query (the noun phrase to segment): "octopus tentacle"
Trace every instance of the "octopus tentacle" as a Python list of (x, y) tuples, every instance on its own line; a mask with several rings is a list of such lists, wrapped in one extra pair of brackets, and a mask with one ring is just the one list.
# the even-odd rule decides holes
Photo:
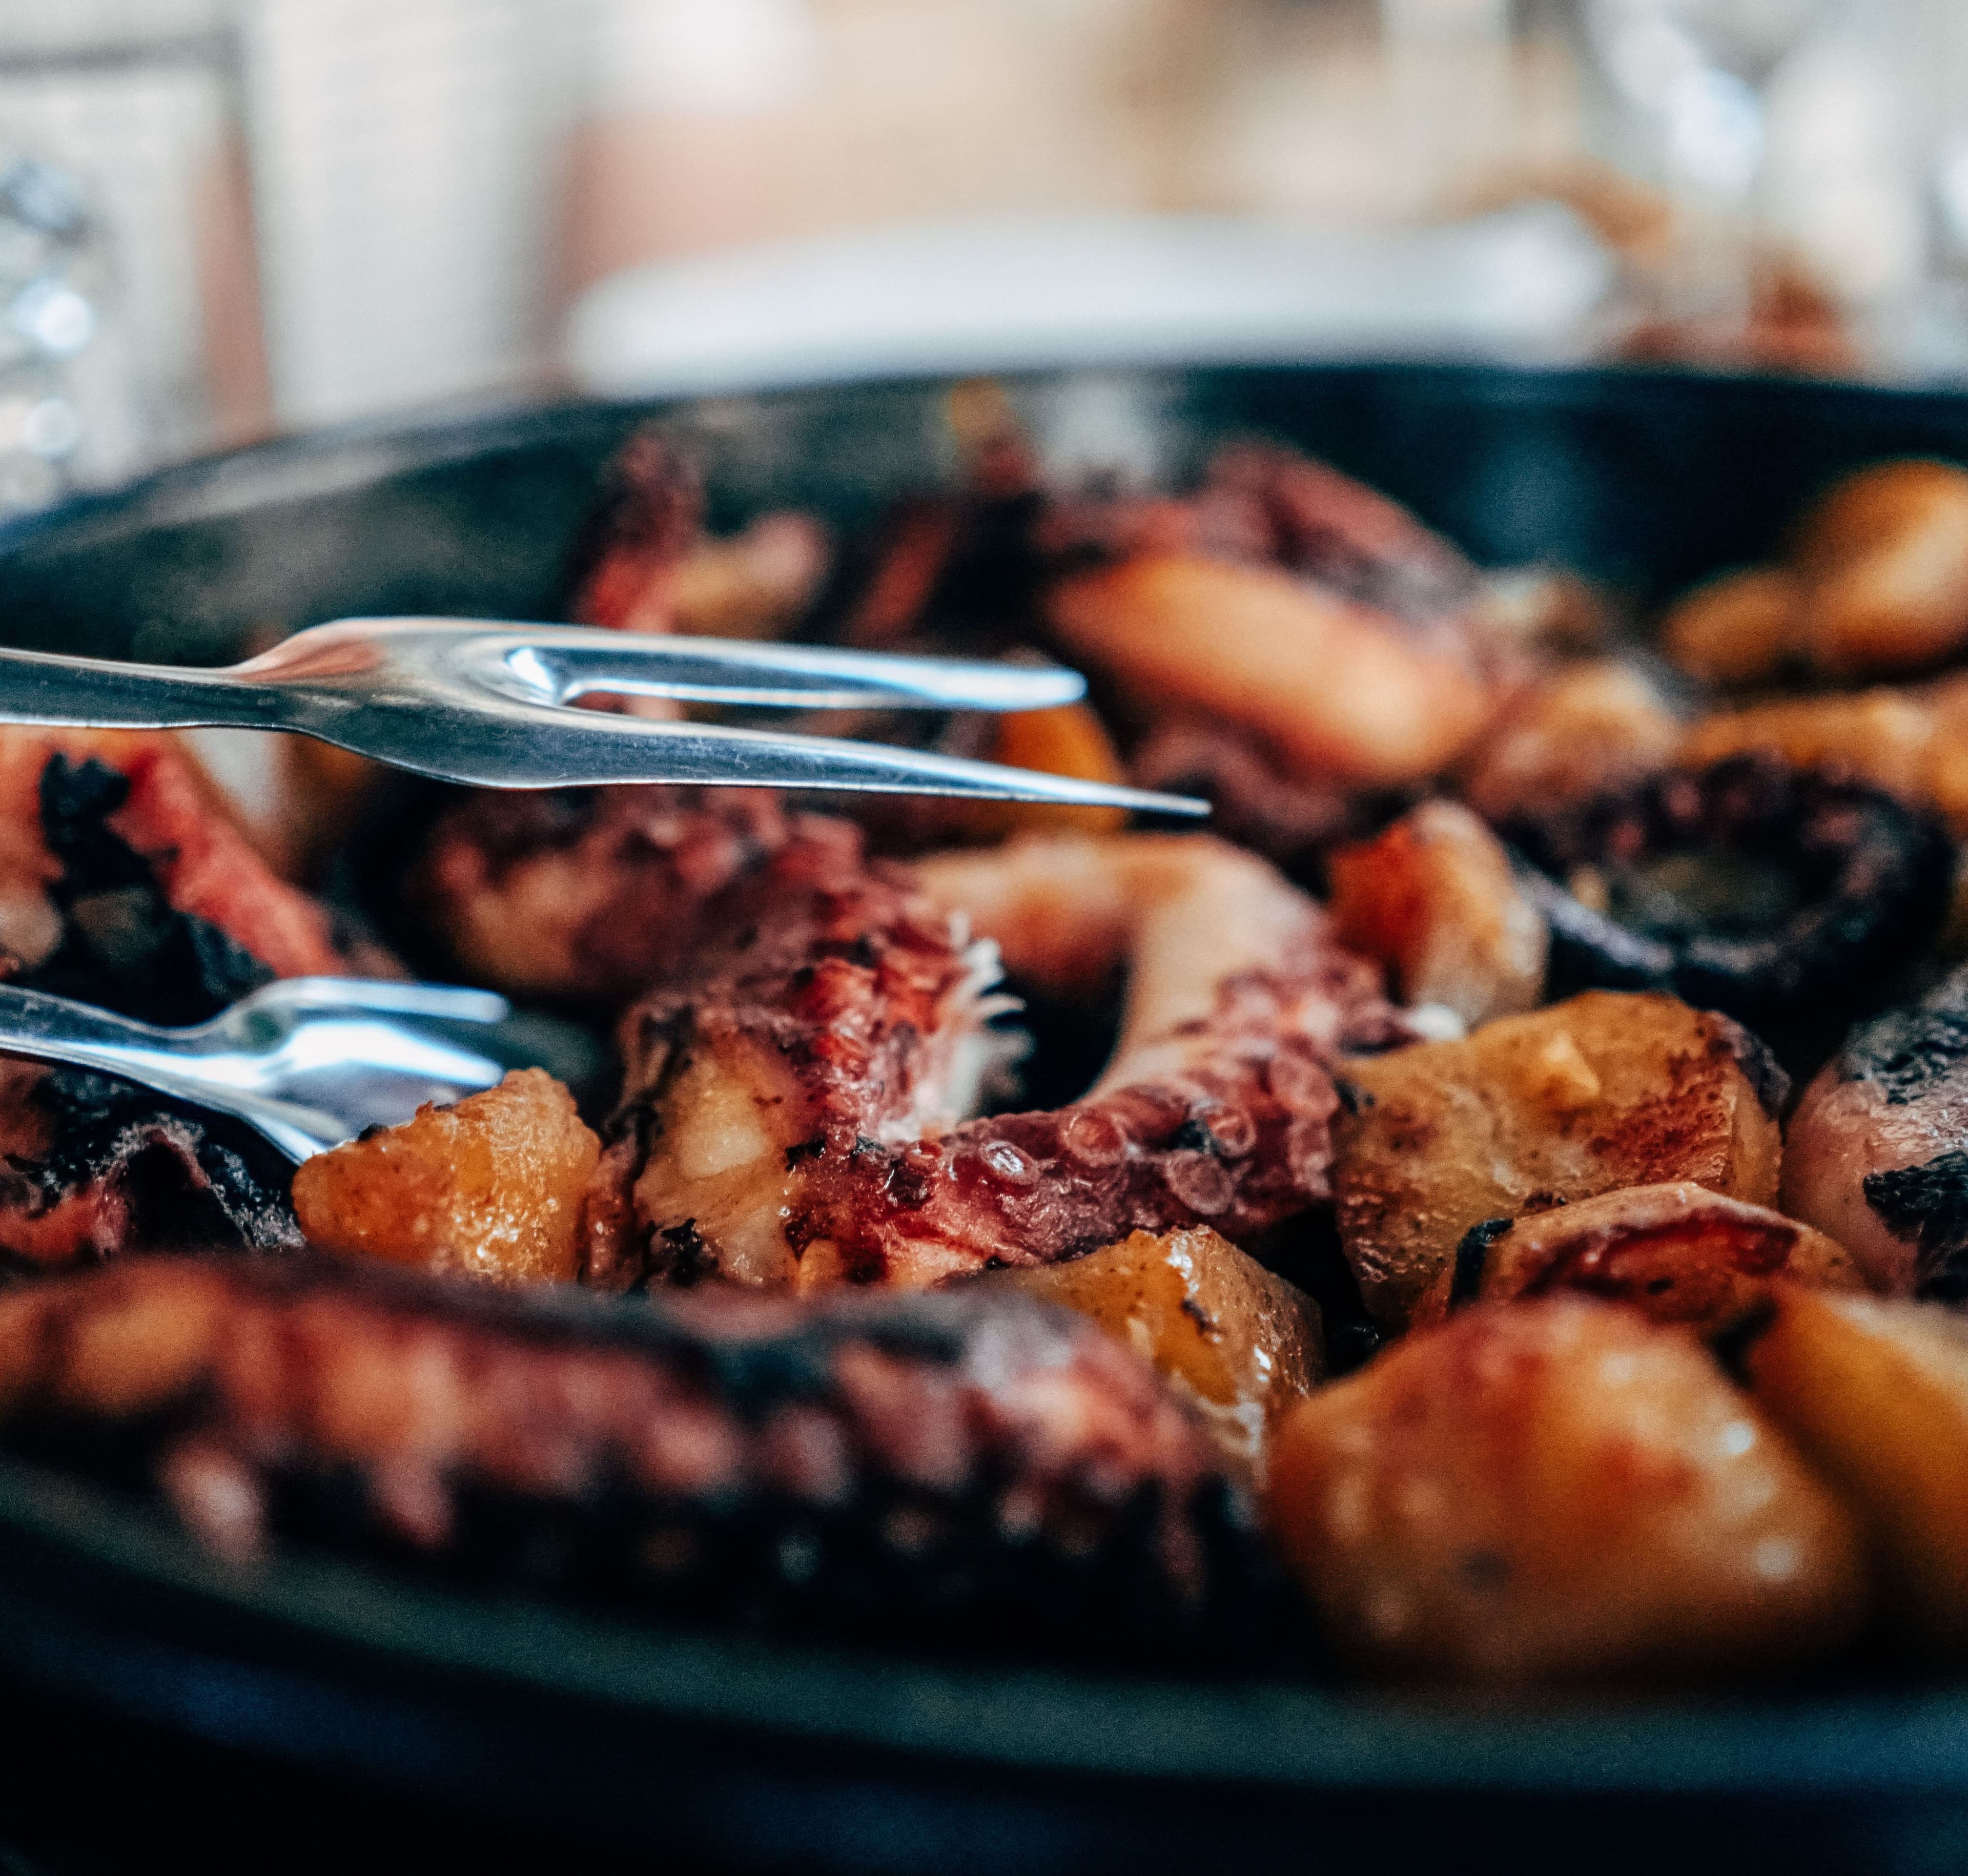
[[(944, 856), (904, 873), (871, 868), (788, 892), (784, 856), (740, 902), (753, 915), (690, 981), (659, 990), (624, 1023), (626, 1091), (590, 1205), (590, 1279), (613, 1282), (713, 1273), (754, 1283), (887, 1282), (918, 1288), (992, 1266), (1058, 1261), (1127, 1235), (1207, 1224), (1245, 1237), (1329, 1197), (1333, 1055), (1407, 1038), (1371, 967), (1338, 948), (1319, 907), (1256, 859), (1208, 839), (1126, 837), (1033, 839), (989, 854)], [(962, 942), (970, 928), (989, 933), (1028, 982), (1060, 995), (1090, 995), (1128, 964), (1128, 1007), (1116, 1053), (1089, 1096), (1060, 1111), (959, 1121), (978, 1057), (990, 960)]]
[(1082, 1318), (1012, 1295), (837, 1297), (817, 1306), (719, 1290), (647, 1302), (562, 1292), (484, 1295), (440, 1279), (307, 1257), (283, 1260), (142, 1260), (0, 1297), (0, 1444), (161, 1496), (206, 1543), (238, 1557), (290, 1535), (457, 1574), (604, 1596), (652, 1613), (927, 1633), (974, 1642), (1172, 1649), (1258, 1631), (1270, 1580), (1247, 1501), (1202, 1431), (1139, 1360)]

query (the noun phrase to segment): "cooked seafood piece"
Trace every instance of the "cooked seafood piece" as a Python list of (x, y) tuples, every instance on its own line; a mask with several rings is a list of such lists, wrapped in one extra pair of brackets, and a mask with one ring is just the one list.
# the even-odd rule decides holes
[(1853, 1638), (1868, 1608), (1866, 1564), (1853, 1517), (1685, 1331), (1649, 1325), (1633, 1312), (1571, 1297), (1468, 1312), (1395, 1344), (1361, 1373), (1321, 1390), (1293, 1410), (1275, 1436), (1267, 1498), (1270, 1524), (1340, 1654), (1358, 1667), (1416, 1679), (1497, 1684), (1698, 1680), (1823, 1658)]
[(719, 1290), (650, 1302), (562, 1291), (502, 1292), (349, 1259), (144, 1260), (0, 1295), (0, 1445), (160, 1496), (201, 1539), (228, 1557), (254, 1557), (287, 1536), (482, 1580), (603, 1596), (661, 1616), (935, 1635), (962, 1645), (1173, 1655), (1287, 1637), (1248, 1505), (1210, 1440), (1141, 1361), (1083, 1318), (1007, 1294), (836, 1298), (818, 1307)]
[(1447, 800), (1434, 800), (1410, 810), (1373, 840), (1339, 848), (1328, 857), (1332, 911), (1340, 941), (1387, 966), (1395, 991), (1405, 1004), (1444, 1005), (1469, 1027), (1533, 1008), (1543, 991), (1549, 937), (1544, 917), (1522, 889), (1507, 852), (1493, 833), (1469, 809)]
[[(1209, 1224), (1235, 1240), (1326, 1197), (1334, 1056), (1350, 1048), (1384, 1046), (1411, 1033), (1379, 993), (1377, 971), (1338, 946), (1319, 907), (1257, 859), (1205, 836), (1122, 836), (1105, 841), (1031, 839), (995, 852), (937, 856), (904, 875), (837, 868), (791, 891), (775, 860), (726, 947), (632, 1012), (623, 1030), (627, 1088), (591, 1206), (591, 1272), (604, 1281), (712, 1270), (750, 1282), (885, 1282), (918, 1286), (997, 1265), (1041, 1264), (1096, 1250), (1130, 1234)], [(974, 1087), (990, 953), (966, 949), (952, 934), (951, 914), (966, 929), (989, 934), (1021, 979), (1055, 997), (1089, 997), (1127, 965), (1129, 987), (1118, 1046), (1095, 1089), (1060, 1110), (954, 1122)]]
[(1968, 472), (1945, 462), (1908, 461), (1881, 464), (1856, 473), (1835, 485), (1800, 523), (1793, 558), (1804, 591), (1800, 637), (1811, 664), (1834, 678), (1882, 674), (1931, 665), (1968, 645)]
[(1059, 579), (1045, 596), (1046, 619), (1061, 647), (1118, 686), (1141, 715), (1209, 715), (1254, 733), (1292, 774), (1360, 786), (1390, 786), (1419, 781), (1438, 772), (1462, 753), (1489, 722), (1495, 699), (1464, 647), (1407, 633), (1385, 613), (1270, 567), (1239, 565), (1190, 553), (1142, 553)]
[(613, 1286), (655, 1276), (683, 1282), (713, 1274), (755, 1285), (812, 1279), (819, 1270), (802, 1270), (808, 1189), (830, 1163), (948, 1127), (968, 1110), (1007, 1041), (985, 1025), (1005, 1004), (992, 995), (999, 966), (991, 946), (966, 942), (903, 869), (866, 861), (853, 827), (811, 820), (798, 823), (783, 846), (707, 910), (702, 942), (669, 980), (630, 1010), (620, 1027), (625, 1083), (589, 1207), (588, 1279)]
[(1669, 612), (1660, 627), (1661, 649), (1674, 664), (1698, 680), (1722, 686), (1741, 686), (1772, 681), (1794, 661), (1801, 661), (1801, 623), (1805, 599), (1804, 589), (1795, 574), (1780, 568), (1753, 568), (1728, 572), (1703, 583), (1684, 596)]
[(1968, 1295), (1968, 966), (1957, 969), (1925, 997), (1856, 1028), (1804, 1092), (1787, 1129), (1782, 1208), (1838, 1238), (1853, 1253), (1875, 1288), (1904, 1294), (1916, 1290), (1957, 1299)]
[(1599, 659), (1565, 665), (1510, 699), (1508, 707), (1464, 764), (1457, 788), (1462, 798), (1492, 823), (1504, 824), (1636, 783), (1671, 762), (1682, 738), (1682, 725), (1658, 686), (1645, 671), (1625, 660)]
[(1685, 1181), (1627, 1187), (1515, 1219), (1493, 1219), (1471, 1227), (1413, 1313), (1416, 1325), (1434, 1321), (1465, 1305), (1574, 1291), (1629, 1305), (1656, 1321), (1719, 1329), (1756, 1304), (1776, 1278), (1834, 1290), (1862, 1290), (1865, 1281), (1852, 1256), (1833, 1239), (1772, 1209), (1742, 1202)]
[(1953, 1657), (1968, 1647), (1968, 1319), (1940, 1305), (1815, 1293), (1781, 1286), (1770, 1303), (1732, 1339), (1758, 1402), (1859, 1515), (1872, 1548), (1888, 1621), (1904, 1641)]
[(1225, 448), (1212, 459), (1196, 498), (1202, 542), (1270, 561), (1313, 579), (1332, 591), (1418, 626), (1458, 620), (1481, 600), (1481, 575), (1458, 549), (1386, 496), (1323, 463), (1274, 445), (1243, 442)]
[(539, 1069), (509, 1072), (500, 1085), (443, 1107), (426, 1103), (408, 1123), (376, 1129), (302, 1163), (293, 1178), (293, 1198), (298, 1221), (310, 1242), (320, 1247), (507, 1284), (573, 1280), (579, 1269), (581, 1208), (600, 1154), (599, 1140), (581, 1121), (567, 1088)]
[(1180, 715), (1165, 716), (1149, 728), (1134, 746), (1128, 759), (1128, 778), (1135, 786), (1202, 797), (1211, 804), (1211, 827), (1221, 837), (1259, 853), (1296, 877), (1314, 876), (1329, 843), (1353, 827), (1362, 797), (1338, 781), (1309, 779), (1289, 774), (1251, 734), (1228, 725)]
[(613, 1008), (678, 969), (710, 935), (704, 916), (720, 894), (752, 875), (786, 843), (794, 830), (827, 824), (784, 813), (775, 797), (759, 790), (704, 791), (651, 787), (556, 791), (471, 793), (440, 818), (406, 879), (403, 895), (440, 942), (448, 969), (509, 993)]
[(1344, 1109), (1334, 1123), (1332, 1182), (1341, 1243), (1370, 1310), (1388, 1326), (1402, 1328), (1453, 1260), (1471, 1229), (1627, 1186), (1685, 1181), (1758, 1206), (1775, 1201), (1781, 1150), (1777, 1117), (1787, 1084), (1762, 1044), (1733, 1021), (1662, 996), (1593, 991), (1529, 1014), (1497, 1020), (1463, 1040), (1430, 1043), (1345, 1065), (1340, 1089)]
[(1697, 768), (1745, 753), (1768, 755), (1800, 769), (1818, 768), (1867, 781), (1916, 810), (1931, 809), (1940, 815), (1957, 839), (1968, 837), (1968, 677), (1955, 676), (1914, 687), (1876, 687), (1863, 692), (1772, 701), (1706, 716), (1688, 726), (1678, 759)]
[(566, 575), (572, 618), (605, 627), (653, 632), (678, 632), (728, 637), (775, 636), (790, 626), (814, 597), (827, 571), (825, 534), (810, 516), (791, 512), (762, 515), (734, 537), (715, 540), (705, 533), (705, 503), (701, 476), (689, 455), (653, 425), (638, 432), (608, 464), (597, 499), (571, 552)]
[[(277, 975), (332, 973), (348, 969), (322, 908), (273, 875), (215, 806), (166, 736), (63, 735), (9, 729), (0, 739), (0, 959), (11, 979), (167, 1024), (202, 1020)], [(299, 1237), (285, 1201), (286, 1168), (246, 1130), (122, 1083), (79, 1072), (0, 1063), (0, 1261), (39, 1270), (131, 1250), (222, 1247), (291, 1248)]]
[(1069, 1262), (999, 1273), (980, 1281), (1017, 1286), (1030, 1295), (1084, 1314), (1148, 1360), (1196, 1411), (1232, 1459), (1261, 1479), (1269, 1429), (1322, 1377), (1322, 1333), (1319, 1307), (1309, 1297), (1206, 1227), (1156, 1234), (1143, 1232)]
[(1940, 825), (1866, 784), (1751, 755), (1695, 771), (1669, 770), (1625, 792), (1512, 823), (1509, 833), (1537, 871), (1524, 878), (1551, 926), (1550, 989), (1557, 995), (1590, 986), (1663, 989), (1779, 1033), (1802, 1019), (1814, 1024), (1889, 994), (1894, 969), (1934, 943), (1950, 904), (1953, 869), (1953, 848)]

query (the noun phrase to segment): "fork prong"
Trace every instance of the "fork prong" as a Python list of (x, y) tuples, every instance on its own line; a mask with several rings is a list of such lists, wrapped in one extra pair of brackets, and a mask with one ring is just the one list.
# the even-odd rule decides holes
[(277, 979), (243, 1001), (257, 1008), (280, 1008), (310, 1011), (341, 1011), (409, 1016), (487, 1026), (503, 1021), (510, 1013), (510, 1004), (497, 993), (474, 988), (418, 982), (318, 977)]
[(500, 713), (503, 720), (455, 719), (442, 741), (406, 737), (400, 750), (385, 751), (371, 741), (367, 752), (419, 771), (471, 784), (510, 788), (663, 783), (907, 794), (1103, 807), (1183, 817), (1207, 816), (1209, 804), (1199, 799), (934, 754), (901, 746), (514, 703)]
[(594, 693), (658, 696), (682, 700), (795, 708), (911, 707), (1001, 712), (1038, 710), (1075, 702), (1085, 694), (1084, 678), (1070, 670), (776, 642), (753, 642), (544, 626), (489, 636), (489, 649), (539, 700), (561, 704)]

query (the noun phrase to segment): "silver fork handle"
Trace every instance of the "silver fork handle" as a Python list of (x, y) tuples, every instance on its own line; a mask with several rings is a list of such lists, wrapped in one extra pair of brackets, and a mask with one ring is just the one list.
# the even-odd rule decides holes
[(243, 687), (225, 673), (0, 648), (0, 721), (47, 726), (140, 729), (276, 726), (283, 720), (278, 698), (257, 687)]

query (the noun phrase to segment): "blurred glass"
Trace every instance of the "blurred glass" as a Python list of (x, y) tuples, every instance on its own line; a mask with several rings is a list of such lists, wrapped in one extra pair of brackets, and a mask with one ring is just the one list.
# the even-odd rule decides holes
[(1613, 95), (1649, 128), (1658, 145), (1663, 177), (1681, 212), (1682, 263), (1672, 286), (1677, 303), (1667, 309), (1673, 317), (1747, 321), (1751, 312), (1753, 257), (1747, 237), (1757, 214), (1769, 144), (1770, 83), (1779, 69), (1830, 15), (1828, 0), (1584, 0), (1581, 13), (1587, 42)]
[(267, 399), (258, 330), (251, 210), (240, 126), (238, 44), (222, 0), (7, 0), (0, 8), (0, 513), (40, 506), (74, 487), (99, 484), (265, 427)]

